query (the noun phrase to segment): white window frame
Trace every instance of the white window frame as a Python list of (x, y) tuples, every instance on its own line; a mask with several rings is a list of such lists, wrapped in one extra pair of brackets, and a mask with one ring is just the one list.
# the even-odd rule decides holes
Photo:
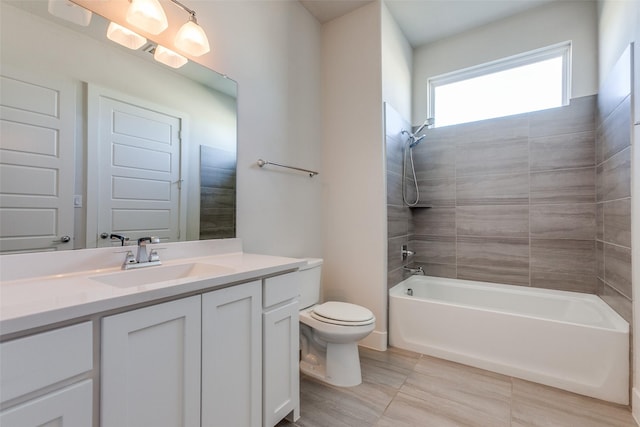
[[(554, 58), (561, 57), (563, 66), (562, 85), (562, 106), (569, 105), (571, 94), (571, 59), (572, 43), (571, 40), (490, 62), (451, 72), (432, 77), (427, 80), (428, 99), (427, 112), (427, 117), (435, 118), (435, 90), (439, 86), (457, 82), (514, 68), (531, 64)], [(438, 127), (437, 120), (434, 125)]]

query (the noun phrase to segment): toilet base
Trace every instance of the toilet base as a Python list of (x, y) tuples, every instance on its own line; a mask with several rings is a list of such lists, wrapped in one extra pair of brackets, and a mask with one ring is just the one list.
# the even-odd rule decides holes
[(356, 342), (343, 344), (327, 343), (326, 348), (326, 355), (314, 354), (315, 357), (311, 357), (306, 360), (303, 353), (300, 368), (301, 372), (318, 379), (329, 384), (342, 387), (350, 387), (359, 385), (362, 381), (358, 347)]

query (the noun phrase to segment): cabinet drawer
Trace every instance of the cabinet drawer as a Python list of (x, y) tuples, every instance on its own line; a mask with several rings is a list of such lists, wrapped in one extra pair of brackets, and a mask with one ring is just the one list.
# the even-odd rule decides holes
[(93, 344), (91, 321), (6, 342), (0, 344), (0, 394), (2, 403), (74, 376), (92, 370), (93, 356), (92, 348)]
[(268, 278), (263, 280), (263, 307), (266, 308), (299, 297), (299, 273), (297, 272), (287, 274)]
[(92, 398), (93, 391), (92, 380), (86, 380), (60, 390), (53, 392), (0, 413), (0, 424), (4, 427), (41, 427), (45, 426), (76, 427), (87, 427), (92, 425)]

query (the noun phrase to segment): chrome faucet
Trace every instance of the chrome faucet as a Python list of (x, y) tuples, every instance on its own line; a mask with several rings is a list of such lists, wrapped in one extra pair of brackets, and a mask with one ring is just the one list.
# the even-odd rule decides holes
[(153, 249), (147, 254), (147, 245), (150, 244), (159, 243), (160, 239), (157, 237), (144, 237), (139, 239), (138, 240), (138, 249), (137, 254), (134, 258), (132, 251), (128, 251), (124, 262), (122, 268), (126, 270), (131, 269), (160, 265), (161, 263), (157, 250)]
[(403, 266), (403, 270), (404, 270), (408, 272), (412, 275), (425, 275), (422, 265), (416, 268), (412, 268), (407, 266)]

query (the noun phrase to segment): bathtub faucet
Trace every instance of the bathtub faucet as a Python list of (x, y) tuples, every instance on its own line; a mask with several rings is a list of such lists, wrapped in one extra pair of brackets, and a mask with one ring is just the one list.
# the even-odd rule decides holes
[(408, 272), (412, 275), (425, 275), (422, 265), (416, 268), (412, 268), (407, 266), (403, 266), (403, 269)]

